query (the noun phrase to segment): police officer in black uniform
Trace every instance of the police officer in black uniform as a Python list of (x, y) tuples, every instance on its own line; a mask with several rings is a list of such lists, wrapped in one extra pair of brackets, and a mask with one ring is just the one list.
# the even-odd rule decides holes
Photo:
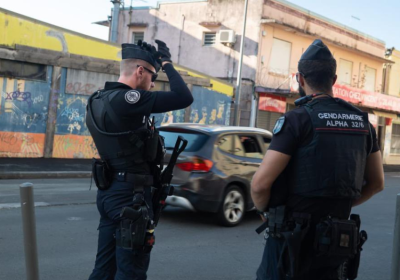
[[(166, 112), (185, 108), (194, 101), (190, 91), (177, 71), (173, 67), (169, 50), (164, 42), (157, 40), (158, 49), (145, 42), (134, 44), (122, 44), (122, 58), (118, 82), (106, 82), (103, 90), (96, 92), (89, 98), (86, 123), (96, 145), (101, 158), (93, 163), (93, 175), (98, 188), (97, 205), (100, 216), (98, 247), (94, 269), (89, 280), (107, 280), (116, 279), (120, 280), (145, 279), (149, 265), (151, 248), (154, 243), (154, 218), (152, 198), (152, 187), (156, 168), (161, 168), (164, 151), (162, 140), (149, 114)], [(169, 78), (171, 91), (148, 91), (153, 88), (160, 66)]]
[(349, 218), (352, 207), (363, 203), (384, 188), (384, 178), (380, 152), (377, 143), (376, 132), (368, 120), (368, 114), (340, 99), (333, 97), (332, 87), (336, 81), (336, 62), (326, 45), (320, 40), (315, 40), (303, 54), (298, 64), (298, 72), (296, 76), (300, 86), (300, 93), (302, 97), (294, 103), (299, 107), (288, 112), (278, 120), (273, 131), (273, 137), (269, 148), (258, 171), (254, 175), (251, 187), (251, 194), (256, 207), (264, 220), (264, 225), (259, 232), (266, 228), (266, 244), (261, 264), (257, 272), (257, 279), (285, 280), (290, 279), (314, 280), (319, 279), (344, 279), (337, 270), (344, 264), (356, 259), (355, 255), (360, 251), (360, 240), (366, 240), (366, 232), (360, 233), (356, 215)]

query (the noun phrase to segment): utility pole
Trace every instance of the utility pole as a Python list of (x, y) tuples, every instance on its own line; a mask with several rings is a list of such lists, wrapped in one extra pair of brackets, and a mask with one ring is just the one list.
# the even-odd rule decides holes
[(248, 0), (245, 0), (244, 15), (242, 34), (241, 40), (240, 53), (239, 63), (238, 68), (237, 81), (236, 88), (235, 101), (234, 120), (234, 124), (235, 126), (239, 126), (240, 122), (240, 107), (241, 89), (242, 77), (241, 79), (242, 71), (243, 55), (244, 47), (244, 43), (246, 26), (247, 14), (248, 4)]

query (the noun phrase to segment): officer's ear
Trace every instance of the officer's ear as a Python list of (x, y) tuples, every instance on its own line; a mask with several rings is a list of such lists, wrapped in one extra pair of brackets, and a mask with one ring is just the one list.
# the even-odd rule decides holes
[(300, 80), (298, 81), (300, 86), (303, 88), (305, 87), (305, 80), (303, 75), (301, 74), (299, 74), (298, 79)]
[(336, 83), (337, 79), (337, 75), (336, 74), (333, 78), (333, 82), (332, 86)]
[(136, 70), (136, 75), (141, 78), (142, 78), (144, 70), (145, 69), (141, 66), (138, 66)]

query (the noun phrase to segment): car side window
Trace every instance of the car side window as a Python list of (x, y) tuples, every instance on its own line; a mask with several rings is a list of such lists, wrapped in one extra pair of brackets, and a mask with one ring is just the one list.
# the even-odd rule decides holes
[(224, 135), (218, 139), (217, 144), (218, 148), (223, 151), (237, 156), (244, 156), (244, 151), (240, 140), (238, 136), (236, 135)]
[(269, 147), (271, 142), (271, 139), (267, 137), (263, 137), (264, 147), (265, 145), (265, 149), (266, 151)]
[(257, 137), (253, 136), (244, 135), (240, 135), (239, 138), (242, 145), (244, 149), (244, 156), (246, 157), (262, 159), (264, 155), (263, 154), (260, 146), (257, 140)]

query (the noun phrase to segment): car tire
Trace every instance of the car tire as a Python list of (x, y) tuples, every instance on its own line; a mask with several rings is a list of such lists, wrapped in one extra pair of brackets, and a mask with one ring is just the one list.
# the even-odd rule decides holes
[(238, 225), (242, 220), (244, 216), (245, 212), (245, 201), (243, 191), (239, 187), (235, 185), (230, 185), (226, 190), (224, 194), (223, 199), (218, 212), (218, 221), (222, 226), (232, 227)]

